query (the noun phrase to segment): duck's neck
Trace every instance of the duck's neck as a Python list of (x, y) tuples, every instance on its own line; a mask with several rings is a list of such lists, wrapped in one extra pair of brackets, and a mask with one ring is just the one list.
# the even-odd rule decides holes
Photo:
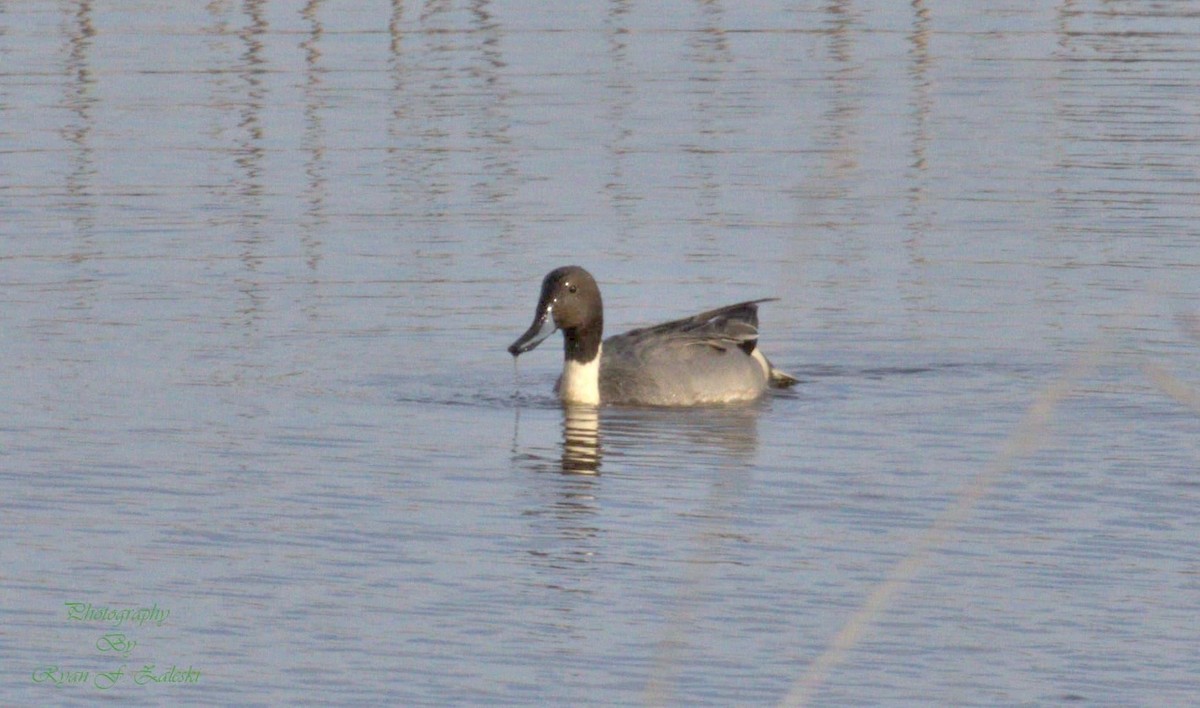
[(564, 366), (559, 389), (560, 398), (566, 403), (590, 405), (596, 405), (600, 404), (599, 383), (600, 360), (599, 351), (596, 356), (589, 362), (579, 362), (569, 358), (564, 360)]
[(590, 405), (600, 404), (599, 383), (602, 324), (598, 321), (595, 326), (568, 331), (564, 331), (564, 367), (559, 386), (559, 395), (563, 402)]

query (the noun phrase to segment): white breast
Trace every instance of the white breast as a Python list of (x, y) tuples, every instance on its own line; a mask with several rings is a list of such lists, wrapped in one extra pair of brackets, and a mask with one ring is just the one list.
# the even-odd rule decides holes
[(559, 395), (563, 402), (590, 405), (596, 405), (600, 404), (599, 381), (601, 351), (588, 363), (581, 363), (566, 359), (564, 365), (562, 376), (559, 383)]

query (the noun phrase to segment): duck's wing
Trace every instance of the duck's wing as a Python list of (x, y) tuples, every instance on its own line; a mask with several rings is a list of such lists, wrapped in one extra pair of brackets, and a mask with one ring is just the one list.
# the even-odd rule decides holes
[(734, 304), (703, 312), (689, 317), (630, 331), (610, 338), (623, 345), (634, 346), (640, 343), (653, 342), (680, 344), (700, 344), (723, 350), (736, 346), (751, 355), (757, 345), (758, 333), (757, 304), (772, 301), (778, 298), (764, 298)]
[(673, 405), (750, 400), (759, 396), (766, 386), (780, 387), (796, 383), (794, 379), (776, 370), (757, 348), (758, 336), (757, 305), (776, 298), (767, 298), (733, 304), (688, 317), (616, 335), (605, 340), (602, 351), (600, 379), (603, 401)]

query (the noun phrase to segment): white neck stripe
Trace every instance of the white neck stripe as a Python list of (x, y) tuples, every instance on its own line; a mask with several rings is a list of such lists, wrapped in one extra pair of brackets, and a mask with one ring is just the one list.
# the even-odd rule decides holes
[(596, 405), (600, 404), (599, 383), (600, 362), (603, 347), (591, 361), (584, 363), (578, 362), (565, 358), (559, 393), (561, 398), (564, 402), (590, 405)]

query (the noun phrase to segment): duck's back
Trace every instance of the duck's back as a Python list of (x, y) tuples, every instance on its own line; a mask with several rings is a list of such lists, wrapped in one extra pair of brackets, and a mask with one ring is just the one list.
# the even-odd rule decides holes
[(768, 374), (766, 366), (753, 356), (757, 341), (757, 300), (724, 307), (687, 318), (614, 336), (604, 341), (601, 356), (600, 384), (601, 400), (607, 403), (625, 403), (653, 405), (686, 405), (754, 400), (767, 388)]

